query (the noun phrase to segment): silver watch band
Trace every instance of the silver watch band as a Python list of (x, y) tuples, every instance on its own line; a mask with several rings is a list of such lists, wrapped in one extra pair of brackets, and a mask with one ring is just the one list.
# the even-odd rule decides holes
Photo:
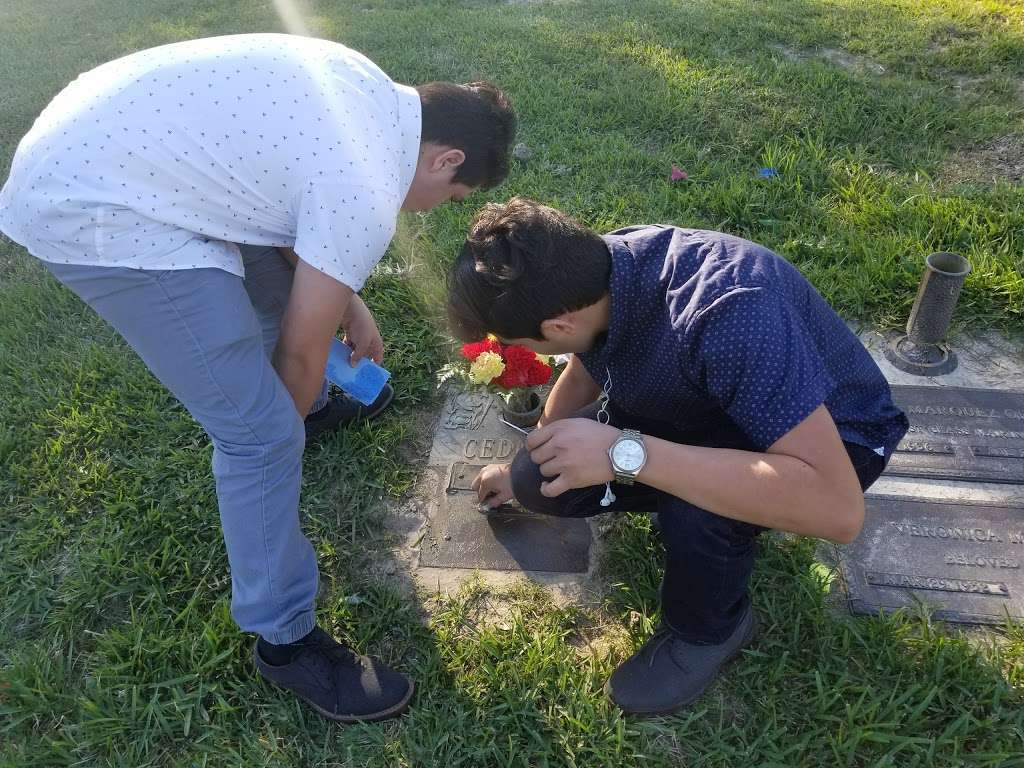
[[(634, 471), (623, 471), (618, 468), (612, 459), (612, 467), (615, 478), (615, 482), (625, 485), (633, 485), (637, 477), (642, 466)], [(619, 442), (626, 439), (634, 440), (640, 444), (646, 452), (646, 447), (643, 438), (642, 433), (635, 429), (626, 428), (622, 430), (620, 435), (613, 444), (612, 448)]]

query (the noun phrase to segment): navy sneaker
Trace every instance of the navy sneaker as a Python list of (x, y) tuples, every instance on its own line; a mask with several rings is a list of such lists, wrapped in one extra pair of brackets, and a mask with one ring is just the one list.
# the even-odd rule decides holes
[(396, 717), (406, 710), (414, 690), (412, 681), (375, 658), (360, 656), (317, 627), (307, 637), (292, 645), (299, 646), (290, 663), (273, 666), (260, 655), (258, 640), (253, 652), (257, 670), (267, 680), (290, 691), (326, 718), (342, 723), (376, 721)]
[(335, 431), (340, 427), (359, 420), (372, 420), (382, 414), (391, 404), (395, 394), (391, 384), (385, 384), (380, 394), (372, 404), (367, 406), (332, 387), (327, 404), (318, 411), (310, 414), (305, 418), (306, 439), (310, 440), (324, 434)]
[(606, 684), (606, 694), (627, 714), (651, 715), (671, 713), (695, 701), (717, 676), (720, 668), (751, 642), (756, 634), (757, 623), (753, 609), (749, 608), (732, 634), (724, 643), (716, 645), (699, 645), (688, 643), (666, 626), (662, 626), (634, 655), (615, 670)]

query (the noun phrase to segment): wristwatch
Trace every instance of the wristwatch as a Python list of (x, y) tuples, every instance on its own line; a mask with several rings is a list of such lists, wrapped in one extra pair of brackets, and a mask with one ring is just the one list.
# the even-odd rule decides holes
[(638, 431), (633, 429), (624, 429), (620, 435), (610, 447), (608, 452), (616, 482), (628, 485), (632, 485), (647, 461), (647, 453), (642, 434)]

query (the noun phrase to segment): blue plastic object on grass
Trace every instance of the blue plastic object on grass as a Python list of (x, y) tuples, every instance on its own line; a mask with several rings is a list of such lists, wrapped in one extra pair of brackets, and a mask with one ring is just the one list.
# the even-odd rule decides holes
[(779, 176), (779, 172), (776, 168), (772, 167), (763, 167), (759, 169), (758, 174), (761, 178), (776, 178)]
[(351, 348), (336, 338), (332, 340), (326, 367), (326, 378), (349, 395), (365, 405), (371, 405), (380, 394), (391, 374), (368, 358), (363, 358), (353, 367), (350, 362)]

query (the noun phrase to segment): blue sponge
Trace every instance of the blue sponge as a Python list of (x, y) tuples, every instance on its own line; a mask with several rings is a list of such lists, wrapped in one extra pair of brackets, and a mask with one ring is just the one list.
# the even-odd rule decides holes
[(371, 405), (380, 394), (391, 374), (368, 358), (363, 358), (353, 367), (350, 362), (351, 350), (346, 344), (335, 338), (332, 342), (327, 361), (326, 370), (326, 378), (349, 395), (365, 405)]

